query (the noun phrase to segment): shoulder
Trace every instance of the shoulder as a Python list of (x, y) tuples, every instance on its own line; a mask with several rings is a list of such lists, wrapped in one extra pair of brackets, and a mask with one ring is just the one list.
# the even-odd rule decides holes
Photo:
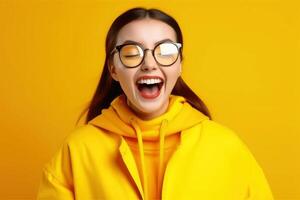
[(203, 134), (207, 137), (215, 139), (223, 139), (234, 140), (238, 139), (238, 136), (236, 132), (232, 129), (218, 122), (211, 120), (204, 120), (202, 123)]
[(246, 144), (240, 137), (238, 133), (232, 129), (218, 122), (211, 120), (206, 120), (202, 122), (201, 140), (202, 138), (203, 142), (211, 146), (213, 147), (211, 148), (221, 149), (229, 153), (237, 154), (249, 154), (250, 152)]
[(83, 143), (87, 143), (85, 142), (91, 143), (95, 142), (108, 140), (115, 139), (116, 137), (116, 135), (111, 133), (108, 133), (107, 131), (93, 125), (89, 124), (85, 124), (72, 130), (66, 137), (64, 141), (64, 143), (70, 144)]
[(58, 168), (56, 167), (64, 164), (62, 163), (69, 163), (84, 159), (87, 154), (93, 157), (98, 156), (103, 157), (111, 153), (115, 153), (120, 139), (117, 135), (113, 134), (89, 124), (74, 128), (63, 140), (50, 161), (47, 165), (48, 166), (53, 169)]
[(116, 150), (120, 142), (120, 137), (117, 135), (97, 127), (90, 124), (86, 124), (75, 128), (65, 137), (61, 143), (59, 151), (69, 154), (80, 155), (85, 152), (91, 152), (89, 153), (98, 152), (108, 153)]
[(67, 143), (72, 143), (77, 141), (84, 140), (92, 139), (99, 136), (99, 132), (100, 134), (102, 131), (102, 130), (95, 127), (91, 125), (87, 124), (88, 125), (83, 125), (75, 128), (66, 136), (65, 141)]

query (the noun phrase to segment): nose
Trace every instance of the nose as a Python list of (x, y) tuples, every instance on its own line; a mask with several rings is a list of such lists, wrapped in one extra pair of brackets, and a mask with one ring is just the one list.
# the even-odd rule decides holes
[[(141, 66), (141, 69), (144, 71), (156, 70), (158, 66), (157, 65), (157, 64), (152, 54), (151, 50), (147, 50), (146, 49), (145, 54), (144, 60)], [(147, 54), (148, 52), (148, 56)]]

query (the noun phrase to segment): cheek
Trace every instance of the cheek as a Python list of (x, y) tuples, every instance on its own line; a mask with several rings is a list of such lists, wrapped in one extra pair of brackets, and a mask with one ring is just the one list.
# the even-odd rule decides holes
[(120, 85), (122, 89), (125, 93), (127, 93), (133, 90), (133, 85), (134, 87), (132, 80), (134, 80), (134, 76), (135, 72), (133, 69), (128, 69), (124, 67), (119, 59), (118, 55), (115, 55), (113, 60), (116, 71), (116, 72), (118, 79)]
[(124, 71), (119, 71), (119, 79), (122, 85), (127, 85), (131, 84), (131, 80), (132, 78), (131, 74)]
[(165, 72), (167, 80), (168, 80), (172, 82), (176, 82), (181, 73), (180, 72), (180, 65), (176, 65), (178, 66), (175, 66), (172, 68), (167, 69)]
[(116, 66), (118, 67), (117, 71), (118, 76), (119, 80), (119, 82), (124, 92), (131, 92), (129, 91), (133, 90), (134, 84), (133, 82), (134, 78), (134, 72), (127, 69), (120, 69), (119, 67), (124, 67), (122, 66)]
[(121, 64), (122, 66), (121, 60), (120, 62), (119, 55), (116, 53), (115, 52), (113, 59), (113, 64), (118, 68), (122, 67)]
[(127, 71), (126, 70), (123, 66), (119, 59), (117, 54), (115, 54), (113, 61), (114, 67), (115, 65), (116, 76), (117, 76), (120, 83), (121, 85), (125, 84), (123, 83), (126, 82), (126, 77), (128, 77)]

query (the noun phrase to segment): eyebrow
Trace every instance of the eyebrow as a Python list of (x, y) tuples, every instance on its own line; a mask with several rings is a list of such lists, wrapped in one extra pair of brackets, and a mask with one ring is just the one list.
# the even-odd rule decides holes
[[(137, 44), (143, 46), (142, 43), (135, 41), (131, 40), (127, 40), (125, 41), (124, 41), (122, 45), (125, 44)], [(155, 46), (160, 43), (167, 42), (175, 42), (173, 41), (172, 40), (167, 38), (168, 39), (164, 39), (159, 41), (154, 44), (154, 46)]]

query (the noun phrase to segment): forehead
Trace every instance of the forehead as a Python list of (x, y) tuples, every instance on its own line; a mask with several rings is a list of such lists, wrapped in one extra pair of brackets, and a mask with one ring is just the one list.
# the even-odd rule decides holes
[(136, 20), (129, 23), (122, 27), (117, 37), (117, 45), (124, 43), (126, 40), (130, 40), (138, 42), (148, 47), (153, 47), (154, 44), (159, 41), (166, 39), (170, 39), (175, 42), (176, 42), (176, 34), (173, 28), (169, 25), (165, 23), (158, 20), (150, 19), (143, 19), (139, 20)]

